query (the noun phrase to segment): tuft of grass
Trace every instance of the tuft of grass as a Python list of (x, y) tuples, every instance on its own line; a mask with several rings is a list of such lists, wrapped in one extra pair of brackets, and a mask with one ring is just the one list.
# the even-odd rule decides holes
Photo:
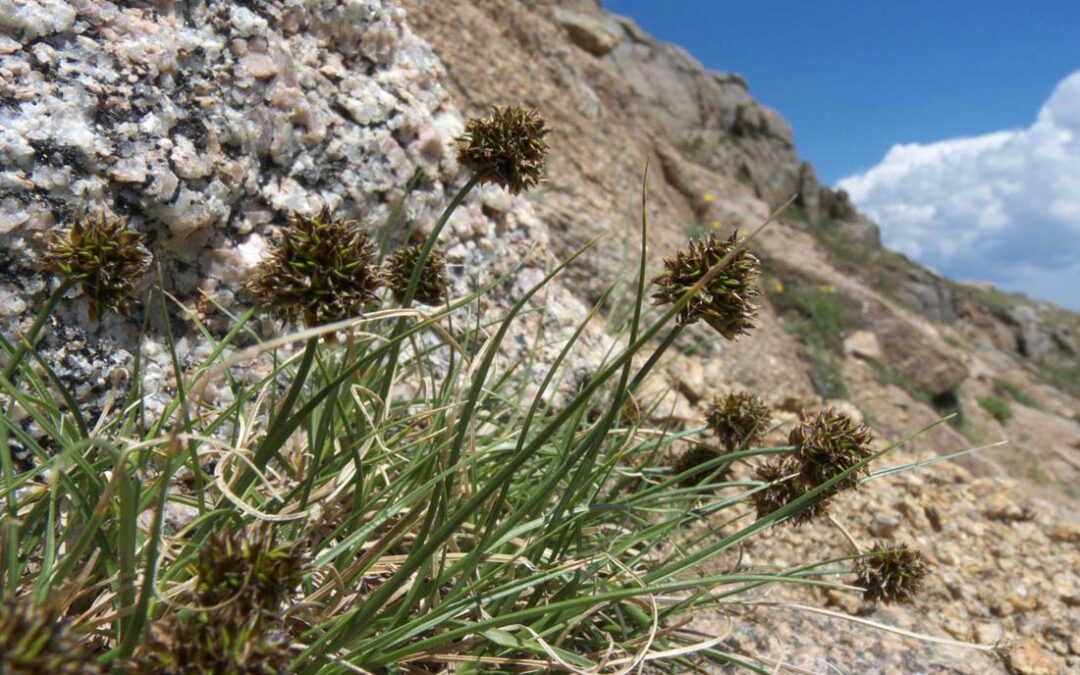
[(1036, 409), (1040, 408), (1040, 404), (1019, 385), (1011, 381), (1000, 378), (993, 378), (993, 386), (1000, 392), (1007, 394), (1014, 401), (1027, 407)]
[[(909, 394), (917, 400), (930, 405), (935, 405), (934, 398), (925, 387), (920, 385), (910, 378), (892, 368), (889, 364), (872, 358), (864, 358), (871, 368), (878, 383), (895, 385)], [(939, 406), (934, 406), (940, 410)], [(951, 410), (947, 412), (956, 412)]]
[(1043, 486), (1051, 484), (1052, 480), (1041, 467), (1037, 461), (1032, 461), (1026, 469), (1026, 476), (1031, 482), (1037, 485)]
[(1005, 425), (1013, 416), (1013, 412), (1009, 403), (1003, 399), (993, 396), (988, 396), (977, 399), (980, 406), (994, 418), (1000, 424)]
[(841, 373), (841, 364), (843, 357), (843, 336), (845, 329), (845, 310), (843, 302), (832, 288), (824, 287), (801, 288), (794, 284), (784, 284), (780, 279), (771, 277), (766, 280), (765, 288), (775, 309), (782, 317), (782, 326), (791, 334), (797, 337), (804, 345), (803, 357), (810, 367), (811, 382), (818, 393), (828, 399), (847, 398), (848, 390)]
[(962, 350), (968, 348), (964, 341), (950, 334), (945, 333), (947, 334), (943, 334), (942, 338), (946, 343), (954, 348)]
[(819, 347), (811, 345), (806, 353), (806, 357), (809, 362), (811, 382), (817, 393), (826, 399), (844, 399), (849, 397), (849, 391), (840, 369), (840, 358), (831, 352), (826, 351)]
[(825, 289), (815, 289), (811, 290), (796, 290), (786, 294), (790, 304), (805, 321), (810, 335), (817, 341), (833, 351), (841, 352), (845, 322), (845, 312), (842, 302), (835, 293)]
[[(515, 150), (516, 169), (494, 161), (499, 143), (488, 143), (471, 155), (477, 171), (454, 196), (420, 248), (400, 267), (398, 304), (382, 310), (394, 293), (326, 278), (310, 299), (291, 283), (282, 290), (308, 328), (265, 340), (255, 326), (257, 308), (232, 316), (225, 334), (214, 333), (195, 311), (180, 314), (211, 348), (198, 363), (174, 362), (176, 388), (157, 413), (142, 405), (146, 374), (136, 353), (128, 398), (88, 425), (76, 398), (33, 346), (67, 287), (63, 286), (43, 305), (29, 339), (18, 347), (0, 337), (0, 351), (9, 361), (0, 382), (0, 567), (2, 602), (30, 617), (48, 605), (49, 626), (63, 622), (65, 651), (71, 639), (93, 640), (94, 668), (172, 673), (186, 665), (207, 672), (426, 672), (637, 669), (651, 651), (672, 672), (694, 669), (690, 655), (724, 666), (765, 667), (750, 654), (728, 654), (678, 628), (686, 615), (779, 583), (852, 591), (835, 580), (853, 556), (811, 549), (791, 568), (746, 563), (712, 575), (688, 574), (710, 558), (734, 553), (772, 527), (821, 512), (830, 496), (872, 479), (868, 465), (910, 438), (871, 453), (868, 433), (826, 412), (783, 446), (740, 447), (673, 471), (668, 464), (676, 444), (701, 441), (708, 427), (680, 431), (648, 424), (630, 405), (681, 330), (690, 306), (719, 315), (722, 280), (753, 277), (743, 248), (759, 229), (663, 292), (664, 311), (645, 321), (647, 238), (643, 198), (638, 272), (625, 319), (612, 329), (619, 342), (582, 377), (571, 359), (606, 297), (559, 343), (537, 336), (517, 363), (496, 358), (522, 345), (512, 330), (559, 274), (589, 247), (551, 269), (508, 308), (492, 311), (488, 294), (509, 276), (422, 312), (410, 308), (425, 289), (425, 265), (454, 209), (484, 180), (523, 190), (538, 181), (545, 149), (533, 116), (510, 115), (534, 134)], [(40, 622), (22, 621), (4, 638), (18, 645), (33, 641), (35, 663), (62, 663)], [(780, 470), (749, 481), (730, 481), (725, 470), (735, 462), (763, 462)], [(302, 251), (322, 255), (322, 230), (294, 219), (308, 236)], [(172, 325), (161, 288), (147, 308)], [(472, 143), (512, 132), (472, 125)], [(708, 537), (689, 529), (706, 514), (719, 525)], [(365, 238), (354, 261), (372, 265), (374, 249)], [(31, 466), (14, 466), (15, 445), (33, 454)], [(263, 275), (268, 298), (275, 299), (272, 275)], [(177, 354), (171, 329), (164, 334), (169, 354)], [(16, 669), (5, 651), (0, 671)], [(739, 320), (749, 308), (734, 306), (732, 317)]]

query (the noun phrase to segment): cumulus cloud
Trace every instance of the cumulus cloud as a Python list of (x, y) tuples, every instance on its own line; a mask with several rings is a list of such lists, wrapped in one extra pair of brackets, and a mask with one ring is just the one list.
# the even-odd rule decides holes
[(993, 282), (1000, 287), (1044, 298), (1080, 310), (1080, 70), (1062, 80), (1043, 105), (1035, 121), (1027, 128), (924, 144), (896, 144), (874, 168), (838, 181), (858, 206), (880, 224), (886, 244), (954, 278)]

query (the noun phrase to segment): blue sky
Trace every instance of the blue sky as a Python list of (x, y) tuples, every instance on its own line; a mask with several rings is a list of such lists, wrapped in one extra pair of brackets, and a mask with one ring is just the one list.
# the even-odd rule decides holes
[(684, 47), (709, 68), (744, 75), (756, 99), (779, 110), (793, 126), (800, 155), (813, 162), (824, 184), (875, 166), (894, 143), (927, 142), (1029, 125), (1055, 84), (1080, 65), (1080, 1), (836, 0), (604, 0), (607, 10), (632, 17), (649, 33)]
[(685, 48), (708, 68), (744, 75), (755, 98), (776, 109), (792, 124), (800, 156), (813, 163), (823, 183), (848, 188), (859, 207), (880, 222), (886, 243), (947, 274), (961, 279), (984, 280), (1080, 310), (1080, 0), (980, 0), (972, 3), (953, 0), (604, 0), (605, 9), (634, 18), (646, 31)]

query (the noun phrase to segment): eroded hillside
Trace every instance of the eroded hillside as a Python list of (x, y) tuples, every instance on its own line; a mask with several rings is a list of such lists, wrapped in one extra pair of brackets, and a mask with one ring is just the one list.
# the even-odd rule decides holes
[[(1010, 442), (904, 478), (877, 480), (848, 502), (850, 526), (859, 540), (913, 541), (931, 552), (940, 569), (933, 593), (913, 607), (869, 613), (870, 619), (984, 645), (1018, 644), (1012, 660), (991, 661), (983, 654), (856, 630), (830, 619), (766, 615), (764, 632), (734, 630), (741, 647), (812, 669), (831, 663), (850, 673), (877, 666), (897, 673), (919, 668), (965, 673), (976, 667), (1009, 668), (1017, 672), (1051, 672), (1080, 665), (1078, 634), (1076, 504), (1080, 494), (1080, 412), (1077, 375), (1080, 362), (1080, 317), (1056, 306), (946, 279), (881, 246), (878, 227), (857, 211), (844, 194), (820, 185), (811, 165), (798, 157), (793, 131), (779, 113), (756, 102), (740, 76), (707, 71), (681, 48), (655, 40), (629, 20), (603, 12), (592, 0), (521, 2), (509, 0), (406, 1), (410, 22), (443, 59), (453, 102), (471, 114), (505, 102), (524, 101), (540, 109), (554, 128), (547, 189), (532, 202), (551, 232), (553, 250), (564, 256), (605, 232), (606, 242), (567, 274), (587, 300), (598, 299), (608, 279), (630, 276), (638, 234), (634, 216), (646, 164), (652, 268), (695, 233), (751, 227), (794, 193), (797, 204), (753, 245), (767, 265), (762, 324), (751, 339), (730, 343), (690, 330), (668, 366), (669, 384), (655, 387), (676, 422), (700, 420), (700, 404), (715, 391), (747, 386), (789, 411), (831, 400), (848, 400), (885, 440), (896, 440), (950, 413), (951, 421), (919, 437), (894, 463), (1006, 440)], [(780, 563), (796, 547), (816, 543), (842, 549), (845, 541), (832, 529), (803, 528), (780, 535), (752, 555), (758, 563)], [(843, 634), (826, 647), (813, 636)]]
[(1004, 470), (1039, 493), (1072, 507), (1080, 479), (1077, 363), (1080, 356), (1080, 317), (1050, 304), (948, 280), (881, 246), (878, 228), (851, 205), (845, 193), (819, 185), (811, 164), (798, 158), (792, 129), (777, 112), (755, 102), (740, 76), (708, 72), (681, 48), (655, 40), (627, 19), (602, 12), (592, 0), (525, 3), (491, 0), (480, 2), (408, 2), (411, 24), (432, 43), (446, 66), (453, 99), (471, 113), (501, 102), (523, 100), (541, 109), (553, 126), (553, 157), (546, 190), (533, 204), (548, 224), (556, 252), (565, 255), (605, 232), (608, 240), (569, 274), (588, 301), (600, 297), (607, 280), (628, 274), (636, 246), (635, 210), (645, 164), (651, 165), (648, 187), (653, 267), (696, 232), (751, 227), (792, 194), (798, 199), (778, 225), (765, 232), (754, 249), (766, 259), (768, 304), (760, 334), (733, 347), (698, 331), (686, 340), (684, 353), (699, 356), (700, 378), (679, 389), (689, 405), (699, 384), (745, 384), (783, 397), (849, 398), (891, 436), (907, 432), (912, 422), (957, 412), (953, 427), (924, 438), (924, 446), (944, 453), (1007, 438), (1014, 442), (967, 461), (980, 474)]

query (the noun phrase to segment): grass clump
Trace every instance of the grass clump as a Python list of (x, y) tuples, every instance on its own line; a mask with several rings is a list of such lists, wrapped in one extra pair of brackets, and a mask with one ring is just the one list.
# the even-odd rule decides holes
[(1040, 408), (1039, 403), (1025, 390), (1019, 385), (1011, 381), (1000, 378), (993, 378), (993, 386), (999, 391), (1008, 395), (1014, 401), (1027, 407), (1036, 409)]
[[(33, 617), (51, 600), (50, 621), (5, 621), (7, 650), (61, 673), (75, 652), (87, 668), (150, 673), (289, 673), (536, 671), (627, 672), (655, 660), (676, 673), (695, 667), (688, 655), (717, 664), (759, 668), (752, 654), (731, 654), (681, 628), (687, 613), (715, 609), (719, 589), (727, 605), (770, 583), (846, 589), (834, 579), (846, 557), (815, 550), (788, 569), (749, 563), (704, 576), (690, 572), (709, 559), (736, 551), (774, 525), (822, 513), (831, 496), (868, 480), (869, 453), (869, 431), (830, 410), (804, 420), (783, 447), (758, 447), (767, 412), (750, 397), (712, 419), (728, 453), (694, 457), (675, 473), (667, 463), (677, 442), (698, 442), (708, 427), (680, 431), (649, 425), (633, 398), (687, 323), (701, 318), (728, 339), (750, 331), (757, 262), (740, 238), (694, 243), (657, 281), (658, 315), (646, 322), (646, 220), (631, 312), (616, 331), (621, 342), (579, 379), (570, 359), (596, 310), (561, 344), (534, 343), (522, 363), (504, 364), (497, 354), (521, 344), (511, 331), (522, 314), (543, 311), (535, 300), (574, 258), (564, 261), (501, 311), (485, 295), (508, 280), (505, 276), (460, 297), (442, 296), (436, 310), (417, 312), (410, 304), (433, 299), (427, 270), (438, 266), (437, 239), (456, 208), (483, 180), (522, 190), (540, 178), (542, 133), (530, 114), (514, 114), (525, 129), (497, 132), (470, 122), (460, 146), (473, 173), (446, 207), (421, 246), (399, 257), (392, 292), (381, 288), (370, 239), (328, 213), (295, 218), (250, 285), (266, 312), (309, 329), (264, 341), (254, 326), (257, 307), (233, 317), (225, 335), (215, 334), (194, 311), (183, 315), (212, 347), (201, 362), (175, 364), (175, 389), (155, 412), (143, 405), (145, 374), (135, 358), (129, 394), (90, 425), (68, 387), (41, 367), (46, 357), (0, 338), (8, 364), (0, 384), (0, 498), (5, 524), (0, 543), (4, 606)], [(760, 464), (754, 481), (730, 481), (726, 469), (739, 461)], [(702, 537), (687, 530), (705, 513), (725, 526)], [(11, 457), (16, 443), (33, 453), (33, 466), (16, 469)], [(41, 308), (31, 346), (63, 290)], [(43, 432), (36, 436), (17, 422), (28, 415)], [(501, 161), (495, 159), (504, 132), (511, 149)], [(396, 306), (379, 310), (389, 293)]]
[(778, 279), (768, 287), (770, 301), (778, 313), (783, 317), (782, 324), (786, 331), (795, 336), (803, 343), (803, 358), (810, 367), (810, 377), (815, 390), (826, 399), (848, 398), (848, 390), (840, 369), (843, 357), (843, 335), (846, 324), (846, 311), (842, 300), (833, 287), (825, 286), (800, 288), (794, 283), (786, 284)]
[(892, 368), (889, 364), (874, 358), (864, 358), (865, 362), (871, 367), (876, 381), (884, 385), (894, 385), (905, 391), (914, 399), (936, 407), (933, 395), (923, 386), (917, 383), (910, 377)]
[(1011, 405), (1003, 399), (993, 396), (986, 396), (978, 399), (978, 404), (1000, 424), (1004, 425), (1013, 417), (1013, 413)]

